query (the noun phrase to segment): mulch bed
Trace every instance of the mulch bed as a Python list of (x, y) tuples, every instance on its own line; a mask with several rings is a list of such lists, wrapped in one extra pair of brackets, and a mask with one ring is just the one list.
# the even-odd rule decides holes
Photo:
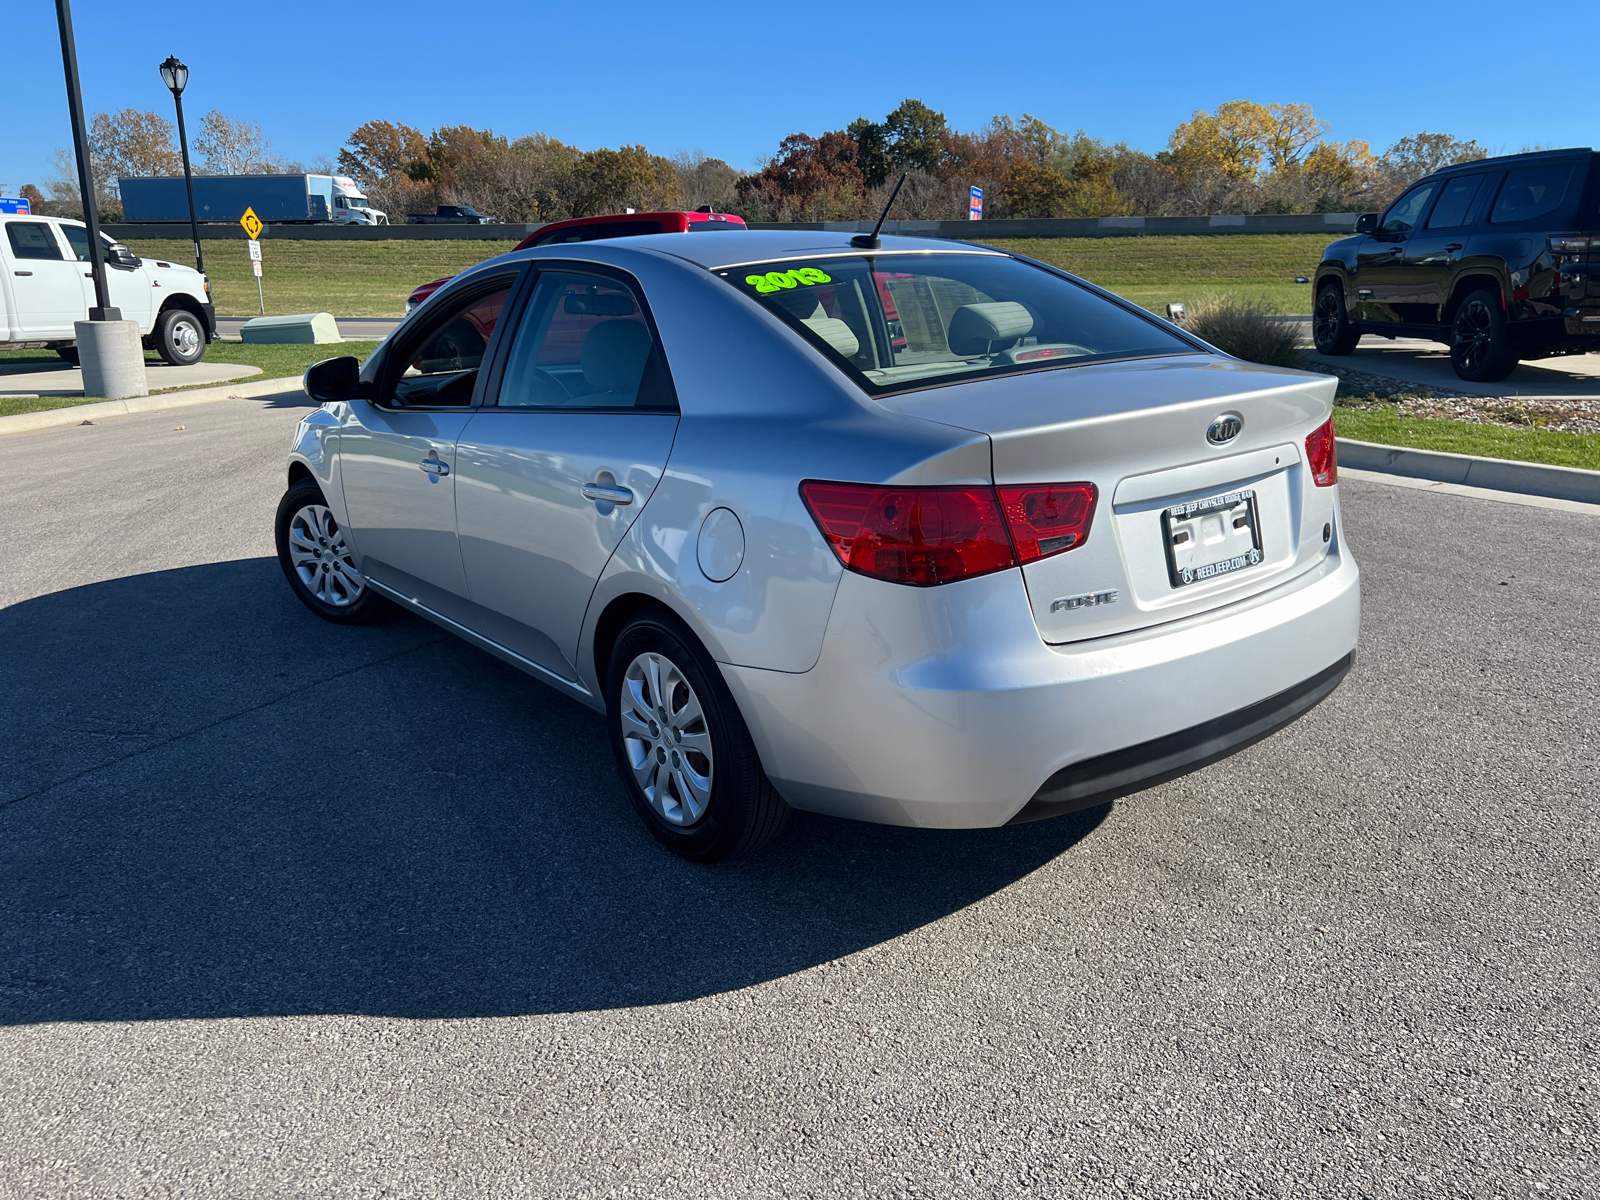
[(1583, 434), (1600, 434), (1600, 394), (1592, 398), (1563, 397), (1534, 399), (1478, 396), (1447, 391), (1323, 363), (1306, 363), (1306, 369), (1336, 376), (1340, 379), (1337, 402), (1340, 406), (1366, 409), (1397, 408), (1400, 415), (1517, 428), (1531, 428)]

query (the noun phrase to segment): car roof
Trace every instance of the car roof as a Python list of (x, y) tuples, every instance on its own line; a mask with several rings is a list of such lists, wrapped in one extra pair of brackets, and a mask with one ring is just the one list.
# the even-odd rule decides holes
[[(738, 238), (724, 237), (686, 237), (678, 233), (639, 235), (634, 237), (534, 247), (519, 254), (540, 257), (576, 257), (589, 248), (604, 249), (608, 257), (617, 252), (644, 251), (678, 258), (708, 269), (795, 258), (862, 254), (861, 250), (850, 245), (851, 232), (791, 230), (751, 230)], [(884, 236), (881, 252), (938, 252), (994, 255), (1001, 252), (987, 247), (945, 239)]]
[(1528, 163), (1569, 156), (1593, 154), (1593, 150), (1587, 146), (1562, 149), (1537, 151), (1472, 160), (1443, 167), (1432, 173), (1436, 176), (1468, 171), (1480, 171), (1486, 168), (1493, 168)]

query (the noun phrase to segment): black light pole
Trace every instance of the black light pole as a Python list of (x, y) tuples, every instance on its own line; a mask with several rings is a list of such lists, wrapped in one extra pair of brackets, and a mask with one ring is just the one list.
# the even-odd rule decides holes
[(121, 321), (120, 309), (110, 307), (103, 245), (101, 241), (96, 193), (90, 164), (69, 0), (56, 0), (72, 129), (97, 306), (88, 312), (89, 321)]
[(197, 270), (204, 273), (189, 155), (181, 99), (188, 77), (188, 68), (173, 55), (160, 65), (160, 73), (164, 83), (174, 95), (181, 152), (185, 178), (192, 234)]

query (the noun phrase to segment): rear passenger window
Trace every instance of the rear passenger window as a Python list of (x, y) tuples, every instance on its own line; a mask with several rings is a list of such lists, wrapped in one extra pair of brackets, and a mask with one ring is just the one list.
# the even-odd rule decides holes
[(1486, 175), (1478, 174), (1447, 180), (1437, 205), (1427, 222), (1428, 229), (1446, 229), (1460, 227), (1469, 223), (1469, 212)]
[(48, 224), (14, 221), (7, 223), (6, 228), (12, 254), (16, 259), (41, 260), (61, 260), (65, 258)]
[(1572, 163), (1515, 169), (1508, 173), (1490, 217), (1491, 223), (1515, 223), (1549, 215), (1564, 203), (1573, 172)]
[(637, 296), (628, 285), (609, 277), (565, 272), (541, 273), (512, 345), (499, 392), (498, 405), (503, 408), (569, 409), (613, 409), (677, 411), (676, 397), (664, 360)]

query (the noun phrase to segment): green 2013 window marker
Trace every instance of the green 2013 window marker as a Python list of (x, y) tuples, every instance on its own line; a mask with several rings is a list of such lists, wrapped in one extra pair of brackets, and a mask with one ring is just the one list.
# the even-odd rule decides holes
[(756, 289), (758, 293), (765, 294), (792, 288), (803, 285), (813, 285), (831, 282), (831, 277), (819, 269), (813, 268), (800, 268), (784, 272), (775, 271), (762, 275), (751, 275), (746, 277), (746, 283)]

